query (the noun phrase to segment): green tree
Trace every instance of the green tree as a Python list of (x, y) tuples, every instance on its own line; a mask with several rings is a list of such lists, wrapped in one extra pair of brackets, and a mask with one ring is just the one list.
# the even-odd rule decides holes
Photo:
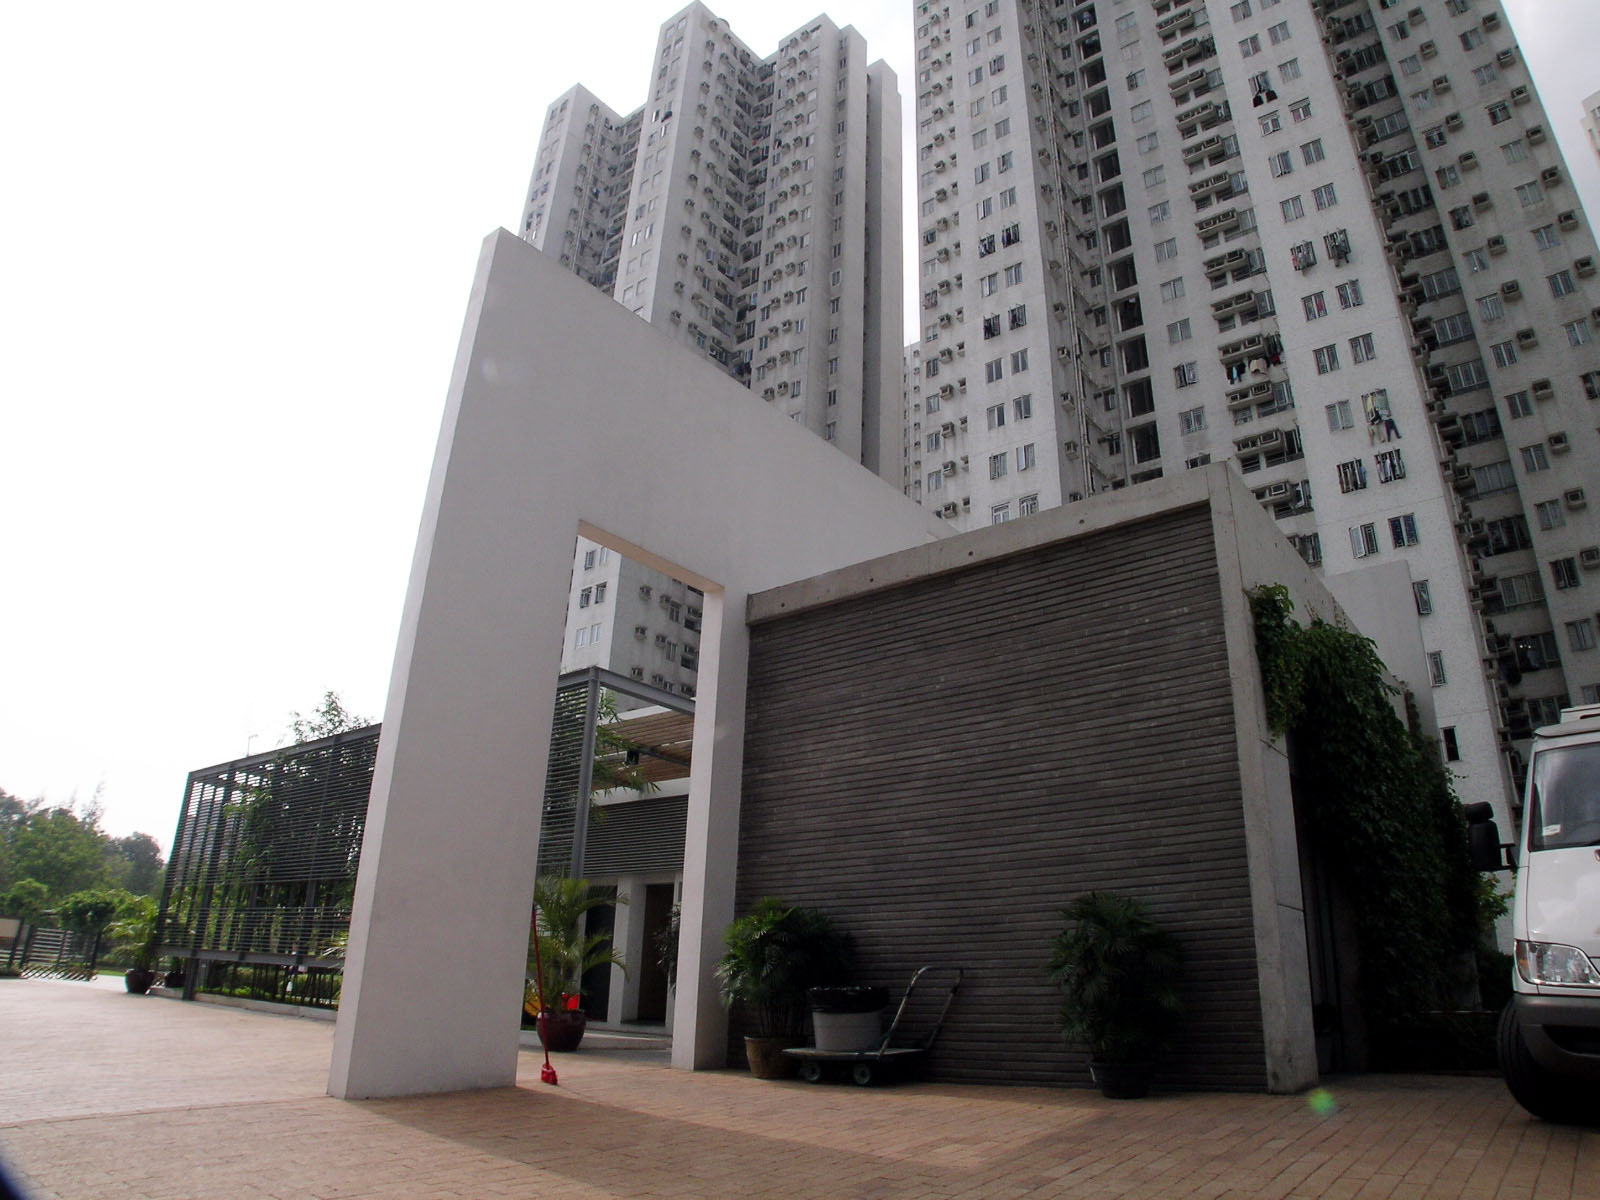
[(64, 899), (58, 907), (58, 914), (63, 926), (91, 938), (95, 946), (90, 958), (98, 957), (99, 944), (106, 930), (125, 908), (138, 899), (125, 891), (101, 888), (96, 888), (73, 893)]
[(58, 901), (75, 892), (103, 885), (108, 881), (104, 852), (105, 835), (97, 828), (98, 812), (91, 807), (81, 817), (69, 806), (46, 808), (39, 800), (27, 803), (23, 818), (11, 826), (6, 866), (6, 877), (0, 880), (0, 886), (8, 886), (17, 880), (31, 878), (47, 886), (52, 901)]
[(159, 843), (148, 834), (138, 832), (124, 837), (107, 839), (105, 854), (109, 876), (115, 884), (136, 895), (155, 895), (161, 887), (165, 865)]
[(0, 895), (0, 916), (15, 918), (32, 925), (46, 909), (49, 897), (49, 888), (35, 879), (21, 879)]
[(308, 716), (297, 711), (292, 713), (289, 731), (293, 743), (299, 744), (316, 740), (363, 727), (372, 723), (368, 718), (354, 714), (346, 709), (337, 693), (329, 689), (324, 695), (318, 707)]

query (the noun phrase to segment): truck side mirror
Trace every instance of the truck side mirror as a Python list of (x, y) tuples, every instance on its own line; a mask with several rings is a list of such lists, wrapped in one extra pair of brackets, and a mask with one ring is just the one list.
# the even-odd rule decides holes
[(1493, 807), (1485, 801), (1464, 806), (1463, 813), (1468, 824), (1469, 856), (1473, 869), (1482, 872), (1495, 872), (1508, 869), (1503, 852), (1497, 825), (1493, 818)]

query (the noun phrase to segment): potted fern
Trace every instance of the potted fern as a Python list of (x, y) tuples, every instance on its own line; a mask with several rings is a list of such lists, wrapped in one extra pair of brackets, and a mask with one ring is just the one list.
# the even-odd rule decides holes
[(1155, 1054), (1168, 1042), (1182, 1015), (1178, 985), (1182, 967), (1180, 946), (1170, 933), (1158, 927), (1139, 901), (1113, 892), (1095, 891), (1080, 896), (1061, 913), (1069, 924), (1054, 938), (1048, 972), (1061, 991), (1060, 1025), (1065, 1040), (1089, 1050), (1091, 1075), (1107, 1098), (1137, 1098), (1147, 1094), (1153, 1074)]
[[(587, 880), (543, 875), (536, 880), (534, 898), (538, 938), (538, 957), (535, 961), (531, 934), (524, 1008), (537, 1008), (537, 1027), (543, 1044), (551, 1051), (576, 1050), (586, 1028), (587, 1017), (580, 1006), (582, 993), (581, 980), (586, 971), (601, 965), (615, 965), (626, 971), (626, 964), (607, 933), (584, 934), (583, 917), (591, 910), (606, 904), (625, 903), (624, 899), (592, 888)], [(536, 994), (536, 986), (542, 977), (543, 996)]]
[(746, 1056), (753, 1074), (760, 1078), (780, 1078), (792, 1074), (797, 1062), (782, 1055), (782, 1049), (803, 1044), (808, 987), (843, 983), (849, 976), (854, 960), (853, 940), (819, 909), (791, 905), (770, 896), (759, 901), (749, 913), (735, 920), (725, 932), (726, 952), (714, 969), (725, 1005), (739, 1005), (755, 1018), (757, 1035), (745, 1037)]

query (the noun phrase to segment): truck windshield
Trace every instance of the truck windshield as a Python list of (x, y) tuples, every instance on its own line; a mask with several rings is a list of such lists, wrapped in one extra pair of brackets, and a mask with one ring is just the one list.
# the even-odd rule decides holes
[(1600, 743), (1544, 749), (1536, 754), (1532, 766), (1533, 790), (1531, 812), (1530, 849), (1534, 851), (1600, 845)]

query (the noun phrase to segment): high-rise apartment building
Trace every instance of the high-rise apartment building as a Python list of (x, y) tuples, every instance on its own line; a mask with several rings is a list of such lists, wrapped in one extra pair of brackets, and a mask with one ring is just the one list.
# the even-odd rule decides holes
[[(523, 237), (687, 347), (714, 362), (763, 400), (897, 486), (903, 475), (900, 103), (895, 76), (882, 61), (869, 63), (862, 35), (819, 16), (783, 39), (774, 53), (758, 57), (698, 1), (663, 23), (644, 105), (623, 116), (577, 85), (549, 106), (523, 216)], [(605, 597), (647, 595), (663, 614), (695, 607), (695, 597), (657, 573), (624, 561), (603, 562), (595, 544), (579, 540), (564, 667), (603, 662), (671, 690), (692, 692), (698, 636), (619, 615)], [(638, 661), (670, 646), (674, 661)], [(641, 380), (641, 403), (648, 403), (648, 380)]]
[(1306, 560), (1334, 576), (1398, 558), (1408, 565), (1436, 715), (1462, 797), (1506, 803), (1518, 743), (1567, 701), (1594, 701), (1600, 682), (1600, 536), (1589, 505), (1600, 502), (1600, 304), (1595, 240), (1504, 15), (1486, 0), (1106, 0), (927, 0), (916, 7), (921, 395), (908, 407), (907, 493), (965, 527), (995, 522), (1212, 462), (1230, 459)]
[(1600, 91), (1586, 97), (1583, 102), (1583, 115), (1581, 125), (1589, 141), (1591, 150), (1600, 158)]

